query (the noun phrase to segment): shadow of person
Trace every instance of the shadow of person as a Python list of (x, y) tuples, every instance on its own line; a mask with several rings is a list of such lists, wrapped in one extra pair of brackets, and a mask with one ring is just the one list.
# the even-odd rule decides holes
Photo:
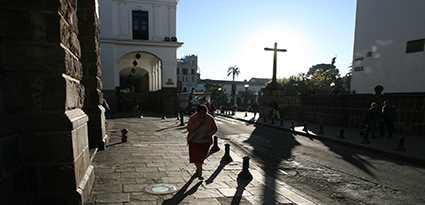
[(236, 192), (232, 200), (231, 205), (239, 205), (241, 201), (243, 193), (243, 190), (244, 192), (246, 186), (252, 181), (252, 177), (250, 178), (242, 178), (238, 177), (237, 180), (238, 186), (236, 190)]
[(202, 183), (202, 181), (200, 181), (196, 184), (189, 190), (186, 192), (190, 185), (197, 176), (195, 173), (184, 186), (171, 198), (166, 200), (161, 204), (166, 205), (175, 205), (180, 203), (186, 196), (194, 194)]
[(124, 143), (125, 142), (115, 142), (117, 143), (109, 144), (105, 147), (110, 147)]

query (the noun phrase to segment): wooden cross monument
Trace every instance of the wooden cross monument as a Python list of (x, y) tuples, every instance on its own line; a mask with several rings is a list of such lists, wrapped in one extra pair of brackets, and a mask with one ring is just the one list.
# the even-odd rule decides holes
[(274, 48), (264, 48), (264, 50), (269, 51), (274, 51), (274, 55), (273, 68), (273, 78), (271, 83), (274, 84), (276, 83), (276, 74), (277, 58), (277, 54), (278, 50), (280, 52), (285, 52), (288, 50), (284, 49), (279, 49), (277, 48), (277, 44), (275, 41)]

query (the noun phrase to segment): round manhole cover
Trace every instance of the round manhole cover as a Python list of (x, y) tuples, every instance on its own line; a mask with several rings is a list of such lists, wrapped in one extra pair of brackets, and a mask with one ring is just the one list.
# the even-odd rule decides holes
[(162, 184), (157, 184), (159, 185), (153, 185), (146, 187), (145, 191), (152, 194), (167, 194), (172, 193), (177, 190), (176, 189), (174, 186)]

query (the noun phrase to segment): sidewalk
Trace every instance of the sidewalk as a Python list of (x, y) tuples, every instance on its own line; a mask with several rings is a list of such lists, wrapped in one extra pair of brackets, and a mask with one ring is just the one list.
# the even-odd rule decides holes
[[(358, 128), (342, 127), (328, 125), (323, 125), (323, 130), (324, 134), (318, 134), (320, 130), (320, 124), (307, 122), (307, 128), (308, 132), (304, 131), (304, 122), (294, 122), (294, 132), (298, 134), (314, 138), (320, 140), (325, 140), (350, 146), (376, 153), (384, 154), (385, 156), (397, 158), (414, 163), (425, 165), (425, 136), (398, 133), (394, 133), (392, 138), (380, 137), (377, 139), (371, 139), (369, 134), (370, 145), (362, 143), (363, 137), (358, 133), (362, 130)], [(283, 126), (280, 125), (280, 121), (276, 119), (273, 125), (270, 118), (267, 118), (265, 123), (263, 118), (259, 119), (257, 114), (256, 118), (253, 120), (254, 114), (249, 112), (239, 112), (241, 111), (235, 113), (235, 115), (228, 115), (220, 114), (223, 116), (230, 117), (236, 119), (259, 124), (263, 125), (270, 126), (288, 131), (292, 131), (290, 128), (290, 120), (283, 120)], [(401, 151), (395, 150), (400, 146), (400, 137), (404, 137), (404, 146), (407, 151)], [(343, 130), (343, 134), (344, 138), (339, 138), (341, 130), (341, 127)]]
[[(242, 171), (244, 153), (230, 146), (230, 155), (233, 160), (232, 162), (221, 162), (225, 152), (225, 141), (219, 141), (218, 145), (220, 150), (211, 154), (206, 160), (204, 166), (204, 181), (200, 181), (194, 176), (195, 166), (189, 163), (188, 154), (188, 148), (186, 144), (186, 126), (179, 126), (180, 122), (175, 118), (161, 119), (161, 117), (146, 117), (142, 118), (130, 118), (108, 119), (107, 132), (110, 137), (109, 145), (106, 150), (95, 153), (92, 163), (95, 168), (95, 182), (87, 204), (194, 204), (198, 205), (258, 204), (319, 204), (314, 200), (293, 189), (282, 182), (276, 180), (261, 170), (256, 163), (250, 160), (249, 171), (253, 177), (252, 180), (248, 179), (238, 178), (238, 174)], [(121, 131), (124, 127), (129, 130), (127, 142), (121, 143)], [(185, 122), (189, 119), (185, 116)]]

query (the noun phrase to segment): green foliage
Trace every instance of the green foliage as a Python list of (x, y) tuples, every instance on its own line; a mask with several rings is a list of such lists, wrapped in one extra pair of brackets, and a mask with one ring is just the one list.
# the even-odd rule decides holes
[[(248, 106), (254, 102), (255, 102), (256, 96), (254, 93), (254, 91), (246, 90), (248, 91), (244, 91), (238, 92), (238, 94), (236, 96), (238, 101), (238, 105), (246, 105)], [(249, 102), (251, 103), (248, 103)]]
[(211, 94), (211, 101), (217, 106), (226, 104), (227, 100), (228, 102), (228, 97), (226, 93), (226, 91), (223, 87), (223, 85), (216, 84), (212, 83), (206, 83), (204, 87), (205, 87), (205, 91), (210, 92)]
[(318, 64), (311, 67), (307, 73), (301, 73), (296, 76), (292, 76), (287, 79), (282, 79), (281, 81), (284, 86), (286, 91), (286, 95), (290, 96), (305, 95), (326, 95), (344, 93), (348, 93), (351, 77), (350, 73), (343, 77), (340, 77), (339, 70), (334, 66), (330, 64)]

